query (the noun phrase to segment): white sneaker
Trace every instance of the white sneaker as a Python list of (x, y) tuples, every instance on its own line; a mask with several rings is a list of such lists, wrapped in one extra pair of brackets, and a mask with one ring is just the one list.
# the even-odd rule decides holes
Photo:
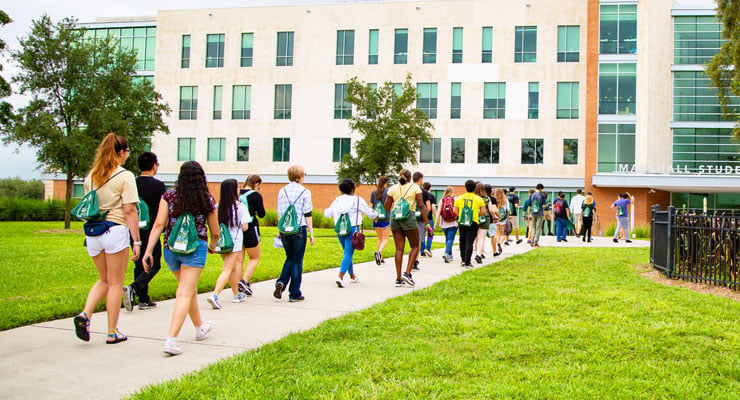
[(178, 355), (182, 353), (182, 349), (180, 348), (173, 342), (174, 343), (166, 343), (163, 349), (164, 354), (165, 353), (173, 356)]
[(204, 321), (200, 328), (196, 333), (196, 340), (200, 341), (205, 339), (206, 335), (213, 329), (214, 325), (213, 321), (208, 320), (210, 321)]
[(338, 278), (335, 281), (338, 288), (344, 288), (343, 280)]
[(222, 307), (218, 299), (218, 296), (214, 293), (206, 298), (207, 302), (210, 304), (213, 309), (222, 309)]
[(358, 283), (359, 281), (359, 277), (355, 276), (356, 277), (352, 279), (351, 278), (349, 282), (352, 283)]
[(240, 292), (238, 294), (234, 296), (232, 302), (235, 303), (240, 303), (245, 301), (247, 296), (246, 293)]

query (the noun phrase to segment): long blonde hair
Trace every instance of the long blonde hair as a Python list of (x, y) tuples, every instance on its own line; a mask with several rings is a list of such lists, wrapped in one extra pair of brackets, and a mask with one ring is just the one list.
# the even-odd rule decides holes
[(592, 205), (594, 200), (593, 201), (593, 197), (591, 195), (587, 195), (585, 198), (584, 203), (587, 205)]
[(120, 165), (120, 151), (129, 149), (128, 141), (123, 137), (111, 132), (106, 135), (97, 148), (92, 168), (90, 172), (91, 182), (91, 187), (98, 187), (106, 182)]
[(499, 188), (496, 188), (494, 192), (494, 197), (496, 200), (498, 208), (499, 207), (504, 207), (506, 203), (507, 200), (505, 195), (503, 189)]
[(444, 191), (443, 198), (448, 197), (454, 197), (454, 188), (451, 186), (447, 186)]

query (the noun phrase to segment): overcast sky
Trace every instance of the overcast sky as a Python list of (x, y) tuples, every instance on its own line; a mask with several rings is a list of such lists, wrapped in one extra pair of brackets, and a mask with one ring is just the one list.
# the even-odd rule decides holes
[[(119, 1), (83, 0), (67, 0), (63, 1), (53, 0), (6, 0), (0, 3), (0, 8), (8, 14), (13, 22), (0, 29), (0, 35), (6, 42), (9, 51), (19, 48), (17, 38), (28, 34), (32, 20), (38, 19), (42, 14), (49, 14), (54, 22), (68, 16), (77, 18), (81, 22), (92, 22), (98, 17), (149, 16), (156, 15), (157, 10), (237, 7), (252, 6), (368, 2), (376, 2), (385, 0), (273, 0), (211, 0), (207, 3), (201, 0), (131, 0)], [(36, 163), (35, 150), (27, 148), (18, 149), (16, 144), (3, 148), (0, 157), (0, 178), (20, 176), (25, 179), (40, 178), (42, 173)], [(8, 50), (0, 59), (3, 66), (2, 76), (8, 81), (17, 71), (9, 60)], [(16, 108), (24, 106), (27, 100), (21, 96), (13, 95), (8, 101)]]

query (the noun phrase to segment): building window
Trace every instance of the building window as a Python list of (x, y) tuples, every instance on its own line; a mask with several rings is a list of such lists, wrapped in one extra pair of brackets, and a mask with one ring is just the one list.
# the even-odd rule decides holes
[(544, 139), (521, 139), (521, 164), (543, 164), (543, 149)]
[(523, 63), (536, 62), (537, 38), (537, 26), (517, 26), (515, 29), (515, 57), (514, 61)]
[(208, 34), (206, 42), (206, 60), (205, 64), (206, 68), (223, 67), (224, 59), (224, 46), (225, 34)]
[(499, 138), (478, 138), (478, 164), (499, 164)]
[(236, 161), (249, 161), (249, 138), (237, 138), (236, 157)]
[(178, 138), (177, 161), (191, 161), (195, 160), (195, 138)]
[(425, 64), (432, 64), (436, 63), (437, 32), (437, 28), (424, 28), (423, 33), (423, 53), (422, 62)]
[(481, 63), (492, 63), (492, 50), (493, 28), (491, 27), (482, 27), (482, 54)]
[(453, 82), (451, 85), (451, 100), (450, 119), (460, 119), (461, 115), (461, 83), (457, 82)]
[(636, 63), (599, 63), (599, 114), (613, 114), (634, 115), (636, 110)]
[(379, 29), (370, 29), (369, 32), (369, 43), (368, 60), (368, 64), (378, 64), (378, 57), (379, 35)]
[(722, 38), (723, 25), (715, 16), (674, 16), (674, 64), (704, 64), (710, 61), (713, 56), (717, 53), (726, 40)]
[(77, 199), (84, 197), (85, 193), (84, 184), (77, 183), (73, 183), (73, 190), (72, 197), (75, 198), (79, 198)]
[(578, 164), (578, 139), (563, 139), (563, 165), (574, 165)]
[(348, 85), (346, 84), (335, 84), (334, 114), (334, 119), (349, 119), (352, 114), (352, 104), (346, 101)]
[(292, 66), (293, 64), (294, 32), (278, 32), (277, 37), (277, 55), (276, 66)]
[(193, 120), (197, 119), (197, 106), (198, 86), (180, 86), (180, 101), (179, 120)]
[(275, 85), (274, 116), (275, 119), (291, 119), (292, 88), (292, 85), (288, 84), (284, 84), (280, 85)]
[(190, 68), (190, 47), (191, 35), (182, 35), (181, 56), (181, 68)]
[(437, 83), (417, 83), (417, 108), (425, 112), (428, 118), (433, 119), (437, 118)]
[(251, 85), (234, 85), (232, 92), (232, 119), (250, 119), (251, 107)]
[[(673, 121), (727, 121), (723, 117), (716, 91), (709, 78), (703, 71), (677, 71), (673, 73), (674, 78), (673, 95)], [(730, 101), (727, 107), (730, 111), (735, 113), (740, 112), (740, 99), (735, 96), (728, 96)]]
[(207, 147), (207, 161), (225, 161), (225, 148), (226, 138), (208, 138)]
[(354, 56), (354, 30), (337, 30), (336, 57), (336, 65), (352, 65)]
[(393, 91), (396, 97), (400, 97), (403, 93), (403, 84), (401, 83), (393, 83), (392, 86)]
[(350, 154), (351, 146), (350, 148), (351, 142), (351, 138), (333, 138), (333, 149), (332, 162), (341, 162), (345, 155)]
[(462, 63), (463, 59), (463, 27), (454, 27), (453, 30), (452, 58), (452, 63)]
[(156, 26), (146, 27), (105, 28), (89, 29), (85, 30), (84, 36), (83, 40), (102, 40), (107, 37), (112, 37), (114, 42), (118, 49), (127, 51), (134, 50), (135, 59), (134, 70), (139, 71), (154, 71), (156, 36)]
[(273, 138), (273, 162), (285, 162), (289, 161), (290, 149), (290, 138)]
[(578, 119), (579, 115), (579, 82), (557, 82), (557, 94), (556, 117), (558, 119)]
[(538, 119), (539, 103), (539, 82), (529, 82), (528, 87), (528, 119)]
[(253, 33), (242, 33), (241, 40), (241, 44), (240, 67), (251, 67), (253, 64)]
[(600, 5), (600, 54), (635, 54), (637, 51), (637, 4), (621, 4), (619, 5)]
[(408, 29), (395, 29), (394, 48), (394, 64), (407, 64), (408, 48)]
[(580, 26), (558, 26), (557, 58), (557, 62), (578, 62), (579, 60)]
[(432, 138), (428, 141), (420, 141), (420, 155), (419, 157), (420, 163), (441, 163), (441, 138)]
[(222, 85), (216, 85), (213, 89), (213, 110), (212, 117), (214, 120), (218, 120), (222, 119)]
[(451, 163), (465, 163), (465, 138), (451, 138)]
[(719, 171), (725, 174), (729, 172), (736, 173), (740, 167), (740, 143), (732, 139), (732, 128), (673, 128), (673, 160), (674, 166), (682, 171), (686, 169), (693, 173), (708, 173), (715, 174)]
[(484, 119), (505, 119), (505, 91), (506, 87), (504, 82), (499, 82), (497, 83), (484, 83), (484, 96), (483, 113)]
[(625, 169), (629, 171), (635, 163), (635, 124), (598, 124), (597, 151), (597, 172), (617, 172), (621, 169)]

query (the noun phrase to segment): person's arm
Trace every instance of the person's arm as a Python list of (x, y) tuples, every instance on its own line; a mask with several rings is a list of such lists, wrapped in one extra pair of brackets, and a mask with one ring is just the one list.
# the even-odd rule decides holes
[(307, 225), (306, 230), (307, 228), (307, 233), (309, 237), (310, 245), (314, 246), (315, 239), (314, 238), (313, 231), (312, 216), (308, 216), (306, 217), (305, 217)]
[(388, 195), (386, 198), (384, 205), (384, 208), (386, 209), (386, 213), (387, 212), (392, 208), (394, 200), (393, 200), (392, 196)]
[(123, 206), (124, 217), (132, 238), (133, 240), (133, 255), (131, 258), (132, 261), (136, 261), (139, 259), (142, 245), (140, 237), (138, 222), (138, 214), (136, 208), (136, 203), (124, 203)]
[(169, 217), (169, 210), (167, 201), (163, 199), (160, 199), (157, 215), (150, 232), (149, 237), (149, 242), (147, 243), (146, 250), (142, 259), (142, 263), (146, 273), (148, 272), (152, 264), (152, 254), (153, 250), (160, 238)]
[(266, 212), (264, 206), (263, 199), (260, 193), (258, 192), (253, 193), (255, 194), (250, 195), (250, 197), (256, 197), (255, 201), (254, 199), (254, 205), (250, 204), (250, 211), (252, 208), (253, 205), (255, 210), (256, 215), (260, 218), (264, 218), (266, 214)]
[[(245, 204), (240, 202), (239, 205), (238, 209), (240, 214), (240, 220), (245, 221), (246, 221), (248, 214), (249, 216), (247, 208)], [(244, 221), (241, 225), (241, 229), (243, 233), (244, 232), (248, 230), (249, 223)]]
[(441, 218), (441, 207), (437, 207), (435, 214), (434, 212), (435, 229), (440, 226)]
[(216, 245), (220, 237), (220, 233), (217, 212), (215, 208), (207, 215), (207, 221), (208, 229), (210, 236), (210, 242), (208, 245), (208, 252), (213, 254)]
[(329, 207), (324, 210), (324, 216), (327, 217), (333, 217), (334, 215), (334, 207), (338, 200), (339, 199), (335, 199), (331, 204)]
[(370, 218), (371, 219), (376, 219), (378, 215), (368, 204), (364, 199), (360, 198), (359, 204), (359, 208), (361, 209), (357, 211), (360, 212), (364, 214)]
[(425, 203), (423, 199), (422, 193), (417, 193), (416, 195), (416, 199), (417, 205), (420, 209), (419, 210), (422, 216), (422, 218), (424, 222), (427, 229), (431, 229), (429, 226), (428, 214), (428, 210)]

